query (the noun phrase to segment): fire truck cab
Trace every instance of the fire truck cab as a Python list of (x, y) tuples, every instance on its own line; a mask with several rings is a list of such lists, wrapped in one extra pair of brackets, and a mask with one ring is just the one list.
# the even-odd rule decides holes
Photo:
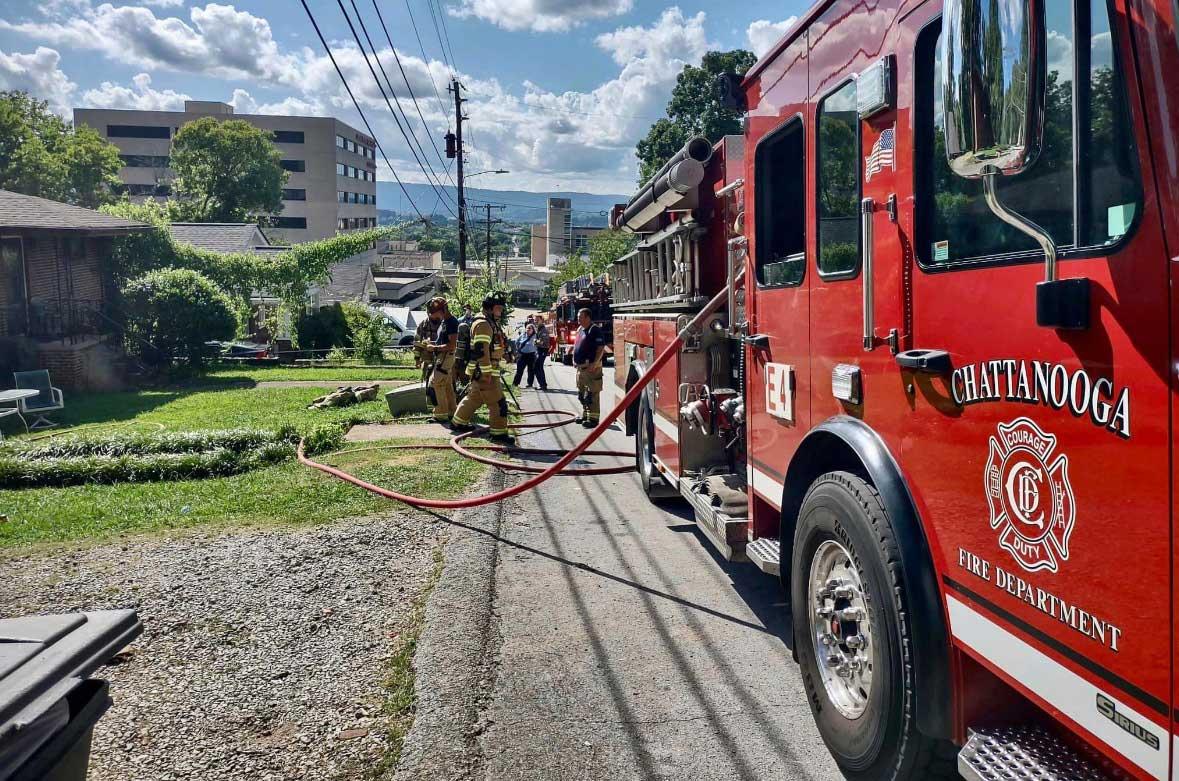
[(613, 268), (617, 392), (631, 388), (706, 302), (727, 287), (729, 299), (684, 341), (626, 414), (641, 482), (653, 498), (680, 495), (692, 504), (699, 526), (722, 554), (781, 578), (794, 632), (786, 639), (798, 661), (819, 733), (849, 779), (1022, 778), (1175, 778), (1175, 446), (1176, 289), (1170, 272), (1179, 253), (1179, 91), (1165, 81), (1179, 72), (1175, 6), (1162, 0), (919, 0), (823, 0), (742, 78), (723, 82), (730, 101), (744, 110), (745, 132), (713, 144), (693, 138), (611, 221), (642, 238)]

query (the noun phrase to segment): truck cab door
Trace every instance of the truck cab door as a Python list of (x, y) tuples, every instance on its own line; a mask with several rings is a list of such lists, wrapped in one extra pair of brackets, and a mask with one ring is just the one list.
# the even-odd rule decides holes
[(746, 234), (751, 238), (745, 282), (751, 333), (765, 338), (760, 346), (747, 349), (747, 419), (748, 467), (753, 537), (777, 540), (786, 467), (810, 425), (809, 388), (809, 346), (810, 292), (807, 271), (807, 200), (805, 192), (808, 161), (805, 118), (807, 102), (807, 48), (805, 35), (791, 43), (779, 59), (786, 65), (762, 76), (759, 101), (749, 110), (750, 136), (754, 141), (752, 154), (746, 154), (747, 199), (752, 192), (752, 201), (746, 204)]
[[(911, 332), (904, 334), (894, 379), (911, 397), (900, 459), (941, 576), (953, 647), (1084, 737), (1137, 777), (1169, 778), (1172, 691), (1170, 441), (1169, 271), (1150, 159), (1124, 0), (1045, 0), (1049, 72), (1044, 148), (1030, 171), (997, 182), (1003, 204), (1048, 230), (1061, 250), (1059, 277), (1091, 280), (1091, 326), (1083, 330), (1054, 330), (1036, 326), (1035, 285), (1044, 278), (1043, 256), (1031, 239), (1001, 223), (984, 202), (981, 183), (957, 178), (946, 163), (940, 113), (940, 23), (934, 9), (921, 8), (904, 19), (898, 47), (898, 166), (913, 165), (914, 191), (900, 197), (900, 229), (910, 237), (915, 261), (906, 291), (911, 298)], [(961, 698), (963, 728), (987, 718), (974, 699)], [(907, 349), (933, 350), (924, 368)]]

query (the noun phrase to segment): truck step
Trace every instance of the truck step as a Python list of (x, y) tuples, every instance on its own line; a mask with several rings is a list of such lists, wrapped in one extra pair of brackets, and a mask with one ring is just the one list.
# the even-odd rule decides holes
[(745, 551), (747, 558), (766, 574), (780, 576), (780, 542), (776, 539), (765, 537), (756, 540), (747, 544)]
[(729, 561), (746, 561), (745, 549), (748, 536), (749, 520), (743, 517), (731, 517), (721, 512), (710, 504), (710, 498), (691, 489), (686, 481), (680, 481), (680, 493), (693, 507), (697, 525), (723, 558)]
[(1117, 772), (1109, 773), (1088, 761), (1057, 736), (1038, 725), (971, 729), (969, 737), (958, 756), (958, 768), (962, 777), (968, 781), (1000, 781), (1028, 779), (1038, 781), (1112, 781), (1123, 776)]

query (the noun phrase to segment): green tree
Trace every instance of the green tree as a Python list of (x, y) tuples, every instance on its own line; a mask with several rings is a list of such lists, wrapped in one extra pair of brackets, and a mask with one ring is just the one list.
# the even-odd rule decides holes
[(289, 175), (281, 168), (281, 153), (274, 144), (272, 135), (241, 120), (220, 121), (211, 117), (206, 117), (184, 125), (176, 134), (172, 142), (171, 165), (177, 175), (173, 185), (174, 192), (181, 198), (191, 220), (213, 222), (245, 222), (253, 215), (274, 214), (282, 210), (282, 189)]
[(639, 141), (636, 151), (640, 164), (640, 182), (645, 182), (693, 135), (703, 135), (714, 143), (725, 135), (741, 133), (740, 113), (722, 105), (716, 89), (716, 78), (723, 73), (744, 74), (756, 61), (756, 57), (748, 50), (739, 49), (727, 52), (711, 51), (705, 54), (699, 66), (686, 65), (679, 75), (666, 109), (668, 118), (659, 120), (652, 126), (645, 138)]
[(119, 200), (122, 187), (117, 175), (122, 164), (116, 147), (102, 139), (92, 128), (84, 127), (76, 128), (49, 110), (48, 104), (20, 91), (0, 92), (0, 188), (93, 208)]
[(211, 340), (225, 340), (233, 336), (237, 326), (237, 319), (230, 298), (203, 274), (185, 269), (164, 269), (150, 272), (127, 283), (122, 290), (129, 349), (138, 354), (148, 363), (160, 364), (183, 358), (191, 365), (201, 365), (205, 356), (204, 342)]

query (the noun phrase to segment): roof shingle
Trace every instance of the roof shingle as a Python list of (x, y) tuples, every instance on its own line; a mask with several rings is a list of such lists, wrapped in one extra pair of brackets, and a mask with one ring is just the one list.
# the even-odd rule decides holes
[(97, 233), (121, 233), (153, 230), (149, 224), (111, 216), (97, 211), (38, 197), (0, 190), (0, 228), (32, 230), (51, 230)]

